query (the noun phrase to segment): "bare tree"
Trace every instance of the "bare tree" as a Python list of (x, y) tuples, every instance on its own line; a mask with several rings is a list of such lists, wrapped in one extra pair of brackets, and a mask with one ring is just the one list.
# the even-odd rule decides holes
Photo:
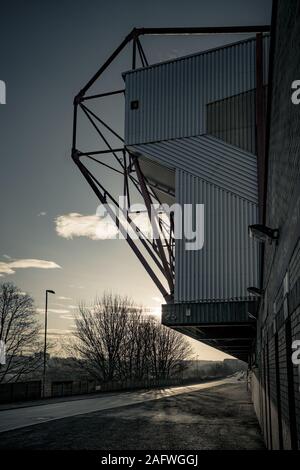
[(23, 293), (14, 285), (10, 283), (4, 283), (0, 285), (0, 340), (4, 342), (6, 353), (6, 359), (5, 364), (0, 365), (0, 382), (16, 381), (35, 370), (40, 366), (42, 357), (40, 344), (39, 331), (39, 327), (35, 310), (33, 300), (29, 295)]
[(181, 372), (184, 367), (184, 362), (190, 357), (192, 352), (191, 347), (183, 335), (169, 328), (159, 324), (155, 323), (151, 327), (150, 344), (152, 372), (156, 379), (164, 379), (169, 378)]
[(128, 317), (128, 313), (132, 310), (133, 306), (132, 302), (126, 297), (106, 293), (99, 299), (97, 299), (93, 307), (89, 308), (84, 305), (80, 305), (78, 314), (75, 319), (76, 330), (75, 335), (76, 340), (73, 346), (73, 350), (77, 357), (82, 359), (84, 365), (92, 375), (105, 382), (113, 380), (119, 371), (120, 357), (125, 336)]
[(179, 372), (184, 360), (190, 356), (191, 350), (187, 341), (182, 335), (162, 325), (151, 317), (144, 315), (141, 307), (136, 307), (130, 298), (111, 294), (105, 294), (97, 300), (92, 308), (81, 305), (75, 321), (76, 329), (75, 336), (76, 340), (72, 347), (72, 355), (81, 360), (81, 364), (94, 376), (103, 382), (132, 380), (139, 381), (149, 378), (161, 379), (170, 377)]

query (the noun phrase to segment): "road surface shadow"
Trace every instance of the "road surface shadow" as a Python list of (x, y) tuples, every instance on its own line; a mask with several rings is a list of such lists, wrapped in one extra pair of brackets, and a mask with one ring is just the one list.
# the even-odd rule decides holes
[(244, 383), (223, 385), (213, 388), (146, 402), (142, 404), (131, 405), (57, 420), (0, 434), (0, 449), (59, 449), (130, 450), (230, 450), (252, 449), (257, 450), (265, 448), (257, 420)]

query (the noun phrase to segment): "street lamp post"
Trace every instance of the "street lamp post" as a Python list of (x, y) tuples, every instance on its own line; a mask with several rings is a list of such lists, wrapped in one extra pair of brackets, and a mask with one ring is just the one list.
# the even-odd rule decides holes
[(45, 389), (46, 371), (46, 364), (47, 344), (47, 320), (48, 300), (48, 294), (54, 294), (56, 293), (52, 290), (46, 290), (45, 310), (45, 322), (44, 341), (44, 354), (43, 373), (43, 393), (42, 395), (44, 399), (45, 395)]

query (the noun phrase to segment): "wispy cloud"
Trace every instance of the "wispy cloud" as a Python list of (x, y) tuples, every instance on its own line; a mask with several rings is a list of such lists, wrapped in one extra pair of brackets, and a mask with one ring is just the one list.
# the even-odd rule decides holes
[(59, 319), (60, 317), (60, 319), (69, 320), (73, 320), (75, 319), (74, 315), (70, 314), (63, 314), (65, 315), (60, 315)]
[(9, 263), (4, 262), (0, 262), (0, 274), (1, 276), (5, 275), (14, 274), (15, 271), (10, 267)]
[(72, 300), (72, 298), (63, 296), (59, 296), (58, 299), (61, 300)]
[(37, 259), (18, 259), (20, 260), (15, 260), (7, 262), (0, 262), (0, 275), (9, 275), (14, 274), (16, 269), (25, 269), (29, 268), (46, 269), (57, 269), (62, 267), (53, 261), (49, 261)]
[(47, 269), (51, 269), (62, 268), (58, 264), (52, 261), (43, 260), (37, 259), (21, 259), (10, 262), (9, 265), (14, 268), (32, 268)]
[[(49, 310), (48, 308), (48, 312), (52, 313), (61, 314), (69, 314), (70, 312), (69, 310), (63, 309), (54, 309), (50, 308)], [(40, 308), (36, 309), (38, 313), (44, 313), (45, 310), (43, 308)]]
[(49, 328), (48, 331), (48, 335), (51, 336), (72, 336), (74, 332), (74, 327), (73, 329), (71, 324), (68, 329)]
[[(55, 219), (57, 235), (67, 239), (71, 239), (74, 237), (86, 237), (95, 240), (106, 240), (119, 238), (119, 231), (114, 221), (108, 215), (102, 216), (96, 214), (94, 215), (84, 215), (77, 213), (72, 213), (59, 216)], [(130, 213), (131, 221), (145, 234), (151, 237), (152, 229), (147, 213), (139, 211), (141, 212)], [(134, 224), (131, 228), (129, 224), (126, 228), (132, 238), (138, 237), (134, 229)], [(123, 225), (126, 226), (127, 222), (123, 219)]]
[(9, 255), (5, 254), (3, 254), (3, 258), (7, 259), (8, 260), (12, 259)]
[(113, 221), (109, 221), (107, 217), (103, 218), (97, 215), (84, 215), (77, 213), (71, 213), (66, 215), (62, 215), (56, 218), (56, 231), (58, 235), (64, 238), (71, 239), (74, 237), (87, 237), (93, 240), (104, 240), (116, 238), (118, 231), (117, 227), (114, 225)]
[(37, 214), (38, 217), (42, 216), (46, 216), (47, 214), (47, 213), (43, 211)]
[(78, 308), (78, 306), (76, 305), (72, 305), (74, 304), (67, 305), (63, 303), (51, 303), (51, 305), (57, 307), (61, 307), (65, 309), (67, 309), (74, 310)]

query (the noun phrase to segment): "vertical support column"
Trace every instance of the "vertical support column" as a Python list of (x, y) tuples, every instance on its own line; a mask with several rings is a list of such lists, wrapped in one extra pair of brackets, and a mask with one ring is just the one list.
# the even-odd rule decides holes
[(264, 181), (265, 163), (265, 120), (266, 116), (265, 109), (264, 82), (263, 49), (263, 37), (261, 33), (256, 35), (256, 141), (257, 159), (258, 181), (259, 218), (262, 224), (263, 210)]
[(130, 195), (129, 190), (128, 175), (127, 158), (126, 154), (126, 150), (123, 151), (124, 169), (124, 197), (126, 198), (127, 202), (127, 210), (130, 206)]
[[(264, 202), (266, 161), (265, 160), (266, 156), (265, 152), (266, 134), (266, 122), (265, 124), (266, 115), (264, 89), (263, 42), (263, 37), (261, 33), (256, 35), (256, 144), (257, 164), (258, 186), (258, 199), (259, 219), (259, 223), (263, 223), (264, 213)], [(263, 288), (264, 256), (265, 246), (262, 244), (259, 251), (260, 278), (259, 283), (260, 287)]]
[(275, 356), (276, 378), (276, 383), (277, 405), (278, 424), (279, 440), (279, 449), (282, 450), (283, 448), (283, 441), (282, 424), (281, 403), (280, 381), (279, 355), (278, 334), (277, 330), (274, 337), (275, 345)]
[(132, 69), (134, 70), (136, 67), (136, 51), (137, 41), (136, 37), (134, 37), (132, 47)]
[(295, 401), (294, 382), (294, 373), (292, 359), (292, 342), (291, 321), (290, 317), (288, 317), (285, 324), (286, 350), (286, 365), (287, 369), (288, 389), (289, 418), (290, 431), (291, 447), (292, 450), (297, 450), (298, 448), (297, 430), (296, 413)]
[(266, 380), (267, 378), (266, 390), (268, 406), (268, 417), (269, 417), (268, 421), (269, 429), (269, 447), (271, 451), (273, 448), (273, 438), (272, 433), (273, 429), (272, 425), (271, 404), (270, 380), (270, 364), (269, 339), (266, 345)]
[(268, 449), (269, 447), (269, 432), (268, 407), (267, 386), (267, 375), (266, 354), (266, 346), (265, 344), (262, 351), (263, 359), (263, 380), (262, 385), (264, 402), (263, 405), (263, 422), (265, 439), (267, 447)]

